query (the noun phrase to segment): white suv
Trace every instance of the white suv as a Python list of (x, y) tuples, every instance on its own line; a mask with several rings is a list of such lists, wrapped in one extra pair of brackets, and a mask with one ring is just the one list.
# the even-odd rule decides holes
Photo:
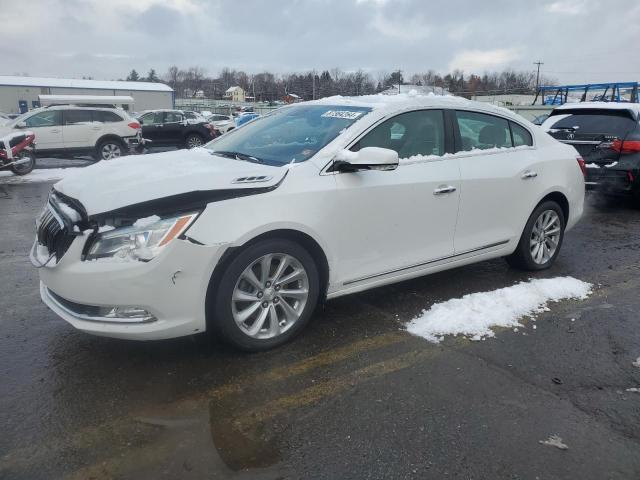
[(91, 155), (98, 160), (107, 160), (119, 157), (139, 145), (141, 138), (140, 123), (133, 119), (122, 109), (69, 106), (46, 107), (32, 110), (0, 128), (0, 133), (9, 133), (22, 129), (28, 129), (36, 134), (37, 156), (58, 156)]

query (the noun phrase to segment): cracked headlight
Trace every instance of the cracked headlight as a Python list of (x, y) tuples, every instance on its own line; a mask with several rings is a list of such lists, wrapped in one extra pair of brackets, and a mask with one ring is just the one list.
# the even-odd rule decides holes
[(173, 217), (165, 218), (154, 216), (138, 220), (131, 226), (108, 230), (102, 226), (87, 253), (86, 259), (91, 260), (103, 258), (111, 258), (124, 260), (129, 259), (148, 261), (158, 255), (160, 251), (174, 239), (184, 232), (194, 221), (199, 213), (191, 213)]

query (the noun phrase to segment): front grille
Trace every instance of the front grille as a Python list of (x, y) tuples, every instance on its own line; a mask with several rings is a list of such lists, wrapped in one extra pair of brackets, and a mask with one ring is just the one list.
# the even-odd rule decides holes
[(66, 228), (61, 225), (51, 210), (51, 206), (48, 205), (40, 218), (37, 234), (38, 243), (47, 248), (49, 254), (55, 254), (56, 261), (60, 261), (72, 243), (75, 237), (67, 232)]

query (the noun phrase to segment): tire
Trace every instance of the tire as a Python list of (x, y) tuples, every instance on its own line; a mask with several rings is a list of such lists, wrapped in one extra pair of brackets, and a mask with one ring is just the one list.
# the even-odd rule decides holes
[(36, 162), (36, 157), (34, 151), (27, 151), (23, 150), (16, 158), (21, 159), (28, 157), (30, 162), (24, 164), (16, 165), (12, 165), (10, 168), (13, 173), (20, 176), (25, 175), (29, 173), (34, 169)]
[[(506, 258), (510, 266), (527, 271), (537, 271), (547, 269), (552, 266), (560, 251), (564, 237), (566, 222), (562, 208), (555, 201), (546, 201), (537, 206), (527, 222), (515, 252)], [(546, 228), (544, 234), (540, 235), (540, 229), (546, 222), (551, 222)]]
[(188, 149), (196, 148), (202, 146), (205, 142), (203, 136), (199, 134), (195, 133), (190, 133), (185, 139), (185, 147)]
[[(232, 260), (223, 273), (214, 296), (213, 318), (210, 323), (215, 331), (228, 343), (242, 350), (253, 352), (267, 350), (286, 343), (298, 334), (308, 323), (317, 304), (320, 290), (318, 269), (312, 256), (297, 243), (283, 239), (268, 239), (249, 246), (242, 251)], [(262, 267), (269, 262), (269, 276), (262, 276)], [(288, 263), (279, 273), (281, 259), (286, 259)], [(253, 283), (246, 280), (250, 277), (249, 270), (254, 274)], [(288, 276), (290, 280), (286, 283), (280, 283), (278, 279), (286, 281)], [(285, 291), (291, 295), (295, 293), (296, 297), (284, 295)], [(270, 261), (264, 259), (271, 255)]]
[(96, 149), (96, 160), (110, 160), (118, 158), (125, 155), (125, 146), (121, 141), (113, 139), (108, 139), (99, 143)]

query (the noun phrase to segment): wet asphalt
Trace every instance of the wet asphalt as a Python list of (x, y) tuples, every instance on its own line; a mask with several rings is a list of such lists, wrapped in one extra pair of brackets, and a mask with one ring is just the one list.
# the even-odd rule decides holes
[[(142, 343), (93, 337), (74, 330), (45, 307), (38, 298), (38, 274), (26, 258), (33, 239), (33, 220), (44, 204), (51, 183), (3, 184), (0, 178), (0, 408), (0, 479), (439, 479), (640, 479), (640, 394), (626, 389), (640, 386), (640, 368), (632, 364), (640, 355), (640, 211), (628, 205), (589, 206), (582, 222), (568, 234), (555, 267), (534, 277), (569, 275), (596, 284), (595, 293), (586, 301), (562, 301), (518, 330), (496, 330), (496, 337), (477, 342), (453, 337), (435, 345), (403, 332), (403, 325), (433, 303), (470, 293), (508, 286), (532, 276), (509, 268), (502, 260), (486, 262), (331, 301), (317, 311), (309, 327), (292, 343), (271, 352), (250, 355), (237, 352), (205, 335), (167, 341)], [(568, 447), (565, 451), (539, 442), (557, 434)]]

